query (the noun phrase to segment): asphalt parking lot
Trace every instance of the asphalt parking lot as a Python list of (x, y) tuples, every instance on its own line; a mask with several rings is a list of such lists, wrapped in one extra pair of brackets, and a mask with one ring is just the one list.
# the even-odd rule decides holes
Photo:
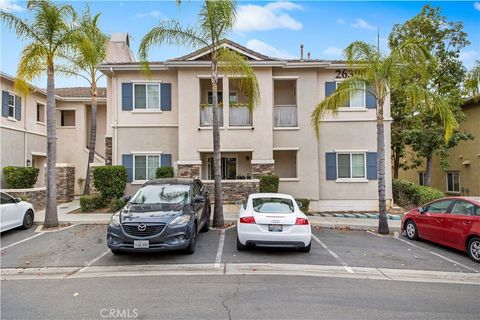
[(106, 225), (73, 225), (59, 231), (47, 232), (36, 232), (36, 226), (28, 230), (14, 229), (1, 234), (1, 269), (10, 268), (75, 267), (98, 266), (167, 265), (213, 264), (218, 263), (258, 263), (361, 267), (422, 270), (429, 271), (466, 272), (464, 273), (480, 272), (480, 265), (475, 263), (464, 253), (424, 241), (410, 241), (403, 236), (396, 238), (391, 236), (385, 237), (362, 231), (353, 231), (318, 228), (313, 229), (312, 249), (310, 253), (304, 253), (292, 250), (254, 248), (247, 251), (237, 252), (236, 247), (236, 227), (224, 230), (213, 230), (199, 234), (197, 250), (192, 256), (179, 252), (164, 252), (160, 253), (112, 255), (106, 245)]

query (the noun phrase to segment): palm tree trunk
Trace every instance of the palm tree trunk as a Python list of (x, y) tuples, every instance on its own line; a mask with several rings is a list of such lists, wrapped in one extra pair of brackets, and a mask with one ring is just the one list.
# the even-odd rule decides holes
[(427, 156), (426, 161), (426, 165), (425, 182), (425, 186), (431, 186), (432, 167), (433, 157), (431, 153)]
[(90, 193), (90, 164), (93, 163), (95, 151), (96, 141), (96, 137), (97, 123), (96, 119), (97, 115), (97, 88), (95, 83), (93, 83), (91, 88), (92, 98), (91, 120), (90, 139), (88, 148), (89, 150), (88, 160), (86, 172), (85, 183), (83, 194), (85, 195)]
[(56, 167), (56, 115), (55, 94), (54, 71), (53, 62), (48, 66), (47, 85), (47, 189), (47, 194), (44, 227), (54, 227), (58, 226), (57, 204)]
[(222, 195), (221, 184), (221, 160), (220, 143), (219, 120), (218, 98), (217, 94), (218, 90), (218, 67), (215, 54), (212, 52), (211, 74), (212, 90), (213, 114), (213, 154), (214, 176), (214, 206), (213, 227), (222, 227), (224, 224)]
[(383, 104), (383, 100), (377, 98), (377, 171), (379, 203), (379, 222), (378, 233), (383, 234), (389, 234), (389, 229), (388, 222), (386, 212), (386, 199), (385, 166), (385, 148), (384, 125)]

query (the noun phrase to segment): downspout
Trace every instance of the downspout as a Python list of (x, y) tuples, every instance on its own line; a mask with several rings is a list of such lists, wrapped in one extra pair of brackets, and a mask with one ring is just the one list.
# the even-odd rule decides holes
[(115, 73), (114, 72), (112, 67), (110, 67), (110, 71), (112, 75), (112, 87), (116, 90), (112, 90), (114, 106), (113, 110), (114, 112), (113, 131), (113, 135), (114, 143), (112, 143), (112, 165), (116, 165), (117, 163), (118, 147), (118, 133), (117, 129), (118, 119), (117, 107), (118, 109), (117, 103), (118, 99), (117, 98), (117, 78)]
[(24, 98), (23, 96), (25, 108), (23, 109), (25, 110), (24, 115), (24, 166), (27, 166), (27, 159), (28, 155), (27, 151), (28, 137), (27, 139), (28, 134), (27, 123), (27, 95), (28, 94), (24, 93)]

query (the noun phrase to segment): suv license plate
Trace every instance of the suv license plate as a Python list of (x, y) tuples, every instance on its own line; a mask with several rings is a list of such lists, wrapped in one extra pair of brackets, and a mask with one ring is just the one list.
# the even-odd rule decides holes
[(270, 232), (282, 232), (283, 230), (283, 225), (269, 225), (268, 228)]
[(143, 248), (141, 249), (149, 248), (149, 240), (134, 240), (134, 248), (140, 248), (138, 249)]

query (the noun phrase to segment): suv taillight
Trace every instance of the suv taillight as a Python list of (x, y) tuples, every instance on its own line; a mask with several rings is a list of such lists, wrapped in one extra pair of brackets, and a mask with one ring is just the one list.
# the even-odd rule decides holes
[(307, 219), (303, 218), (297, 218), (295, 224), (298, 225), (308, 225), (309, 223)]
[(240, 223), (253, 224), (255, 224), (256, 223), (254, 217), (252, 216), (247, 216), (245, 217), (241, 217), (240, 219)]

